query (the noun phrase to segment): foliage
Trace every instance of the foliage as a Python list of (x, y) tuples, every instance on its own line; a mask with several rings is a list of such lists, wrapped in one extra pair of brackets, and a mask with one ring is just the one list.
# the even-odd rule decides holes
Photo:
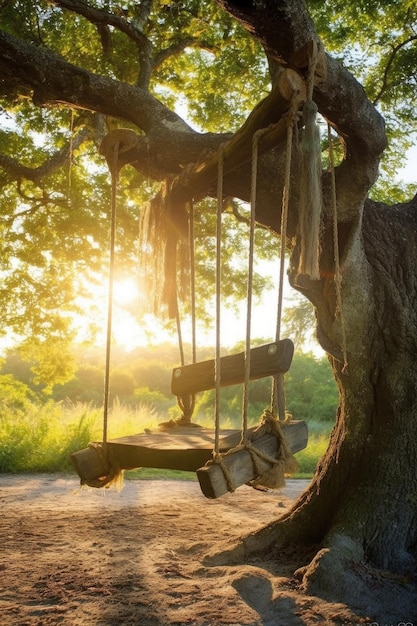
[(315, 329), (315, 319), (312, 305), (308, 299), (298, 294), (292, 295), (290, 300), (291, 306), (288, 303), (283, 312), (282, 321), (287, 336), (291, 337), (297, 349), (300, 350), (306, 347), (311, 339)]
[[(121, 403), (133, 409), (139, 405), (152, 412), (156, 411), (162, 415), (172, 417), (180, 414), (170, 390), (172, 370), (178, 363), (176, 347), (162, 344), (159, 348), (159, 360), (155, 359), (152, 348), (143, 349), (130, 353), (119, 352), (115, 356), (110, 378), (111, 402)], [(334, 421), (338, 400), (338, 395), (327, 358), (318, 359), (311, 354), (296, 352), (289, 372), (285, 376), (287, 407), (295, 419), (330, 423)], [(98, 408), (103, 404), (104, 364), (98, 361), (98, 350), (73, 357), (83, 361), (78, 365), (75, 376), (65, 384), (55, 386), (51, 396), (54, 401), (75, 404), (87, 403)], [(240, 428), (242, 412), (242, 385), (222, 388), (220, 409), (223, 427)], [(270, 404), (271, 388), (271, 379), (252, 380), (249, 386), (249, 407), (248, 416), (251, 424), (256, 424), (264, 409)], [(3, 366), (4, 377), (34, 394), (40, 391), (33, 377), (21, 361), (10, 353)], [(205, 391), (196, 397), (195, 419), (212, 426), (214, 411), (214, 391)], [(202, 350), (201, 358), (212, 358), (211, 351), (207, 349), (206, 353)], [(240, 352), (243, 346), (236, 345), (233, 352)]]
[(416, 124), (415, 113), (411, 110), (409, 102), (413, 102), (416, 85), (415, 71), (417, 60), (416, 35), (415, 26), (417, 18), (417, 10), (413, 0), (398, 0), (394, 2), (383, 0), (373, 0), (369, 2), (346, 3), (339, 0), (335, 2), (321, 2), (314, 0), (308, 2), (318, 32), (325, 42), (327, 50), (341, 60), (363, 85), (370, 100), (379, 108), (387, 123), (388, 148), (384, 154), (381, 166), (382, 178), (376, 188), (372, 190), (372, 198), (383, 201), (401, 201), (410, 196), (410, 189), (405, 186), (403, 190), (394, 180), (399, 168), (405, 163), (406, 151), (415, 143)]
[[(323, 456), (328, 446), (329, 440), (327, 432), (322, 430), (321, 432), (310, 434), (307, 447), (295, 455), (299, 465), (299, 470), (295, 477), (306, 478), (311, 477), (314, 473), (318, 462)], [(321, 424), (321, 428), (323, 429), (323, 424)]]
[(84, 410), (78, 410), (75, 416), (67, 413), (60, 405), (50, 402), (44, 405), (33, 403), (28, 403), (23, 410), (4, 400), (0, 416), (0, 472), (38, 471), (64, 471), (70, 468), (69, 456), (71, 452), (84, 448), (93, 438), (97, 416)]
[[(2, 188), (1, 292), (4, 305), (0, 317), (2, 330), (36, 341), (38, 362), (34, 364), (40, 381), (48, 388), (71, 373), (68, 366), (49, 371), (41, 353), (50, 350), (63, 354), (65, 339), (71, 340), (75, 325), (67, 315), (82, 314), (79, 297), (88, 295), (87, 284), (107, 270), (109, 226), (109, 176), (97, 148), (102, 135), (116, 122), (88, 112), (57, 106), (47, 109), (33, 106), (29, 99), (6, 94), (1, 102), (0, 129), (3, 158), (0, 168), (0, 184)], [(233, 19), (210, 2), (205, 0), (172, 5), (158, 1), (141, 6), (134, 2), (124, 3), (122, 13), (116, 3), (99, 6), (117, 21), (122, 16), (139, 38), (148, 40), (152, 57), (149, 83), (142, 83), (163, 102), (171, 107), (187, 102), (189, 119), (206, 130), (229, 130), (240, 125), (262, 92), (266, 93), (269, 80), (260, 48)], [(0, 27), (20, 38), (59, 53), (69, 61), (92, 71), (132, 84), (142, 80), (145, 61), (141, 64), (134, 39), (119, 27), (109, 29), (43, 0), (35, 3), (20, 0), (16, 3), (1, 3)], [(117, 277), (131, 274), (136, 263), (136, 237), (141, 204), (155, 192), (155, 187), (133, 170), (124, 170), (121, 175), (117, 232)], [(200, 267), (211, 266), (202, 249)], [(227, 92), (221, 88), (226, 80), (229, 86)], [(234, 242), (241, 242), (241, 235), (235, 234)], [(240, 278), (235, 283), (243, 294)]]
[[(99, 351), (81, 351), (72, 356), (79, 363), (76, 376), (64, 385), (55, 385), (52, 394), (53, 400), (46, 400), (27, 364), (21, 360), (18, 353), (10, 353), (4, 363), (0, 379), (0, 471), (65, 471), (71, 468), (69, 454), (87, 446), (90, 440), (101, 440), (104, 372)], [(172, 369), (178, 362), (177, 348), (168, 344), (159, 348), (159, 360), (155, 358), (154, 349), (149, 348), (131, 353), (117, 352), (114, 373), (112, 380), (116, 387), (113, 391), (109, 419), (109, 437), (113, 438), (143, 431), (147, 428), (155, 428), (159, 423), (179, 416), (176, 400), (170, 393), (169, 384)], [(297, 455), (301, 475), (310, 475), (326, 445), (337, 404), (337, 392), (326, 359), (317, 359), (310, 354), (297, 353), (286, 377), (287, 406), (295, 419), (307, 419), (310, 434), (308, 448)], [(241, 428), (242, 387), (239, 385), (222, 389), (221, 398), (221, 427), (226, 428)], [(249, 422), (255, 426), (270, 399), (270, 379), (251, 381), (249, 393)], [(214, 400), (212, 391), (198, 395), (194, 420), (206, 427), (213, 427)], [(242, 349), (238, 344), (235, 351)]]
[[(6, 85), (0, 104), (0, 134), (1, 144), (0, 185), (2, 189), (0, 255), (1, 292), (3, 305), (0, 317), (2, 332), (24, 338), (40, 383), (46, 389), (72, 375), (65, 342), (70, 341), (75, 329), (73, 315), (84, 313), (79, 299), (88, 295), (88, 287), (107, 270), (109, 230), (109, 175), (97, 147), (107, 130), (121, 123), (88, 111), (72, 110), (59, 105), (49, 108), (35, 107), (28, 97), (8, 92)], [(146, 89), (166, 105), (181, 112), (190, 123), (204, 131), (235, 131), (258, 101), (268, 92), (270, 81), (268, 61), (259, 44), (226, 13), (209, 0), (191, 0), (173, 4), (158, 0), (144, 3), (126, 2), (90, 3), (102, 11), (111, 26), (60, 7), (58, 2), (19, 0), (0, 4), (0, 25), (6, 31), (37, 46), (57, 52), (70, 62), (86, 69)], [(395, 3), (378, 0), (369, 3), (321, 2), (310, 0), (309, 6), (327, 49), (342, 60), (360, 79), (387, 119), (390, 145), (384, 164), (386, 176), (373, 190), (375, 198), (400, 200), (411, 190), (391, 181), (415, 132), (414, 111), (406, 103), (412, 101), (415, 88), (415, 32), (416, 8), (410, 0)], [(155, 193), (157, 186), (131, 168), (124, 168), (120, 175), (116, 273), (119, 278), (136, 272), (136, 237), (142, 204)], [(230, 306), (235, 306), (245, 293), (246, 226), (226, 217), (224, 229), (224, 295)], [(209, 210), (207, 200), (198, 207), (197, 260), (200, 314), (209, 321), (213, 288), (214, 238), (214, 212)], [(266, 231), (259, 231), (258, 257), (270, 257), (275, 243)], [(266, 286), (260, 271), (256, 276), (254, 290), (259, 294)], [(56, 367), (51, 368), (44, 356), (54, 351)]]
[(5, 412), (7, 408), (13, 408), (24, 411), (31, 403), (37, 400), (36, 394), (23, 382), (15, 379), (12, 374), (4, 374), (0, 376), (0, 400), (1, 410)]
[(286, 384), (287, 406), (294, 419), (304, 419), (308, 421), (323, 422), (334, 422), (338, 403), (338, 392), (328, 363), (326, 358), (316, 359), (312, 354), (298, 354), (286, 376)]
[[(39, 472), (73, 471), (69, 455), (86, 447), (90, 441), (101, 440), (101, 416), (99, 411), (84, 404), (69, 404), (49, 402), (43, 406), (25, 397), (24, 408), (16, 397), (19, 393), (19, 384), (10, 386), (8, 382), (0, 380), (1, 387), (8, 391), (7, 401), (2, 402), (0, 414), (0, 472)], [(146, 404), (131, 408), (115, 402), (112, 407), (109, 418), (109, 437), (114, 438), (142, 431), (147, 428), (154, 428), (159, 422), (166, 421), (167, 416), (150, 409)], [(296, 455), (300, 468), (298, 476), (311, 477), (316, 464), (323, 453), (328, 441), (328, 429), (321, 424), (311, 423), (308, 447)], [(128, 477), (145, 478), (166, 478), (195, 479), (194, 475), (183, 472), (147, 469), (128, 472)], [(203, 420), (202, 425), (210, 426), (212, 422)]]

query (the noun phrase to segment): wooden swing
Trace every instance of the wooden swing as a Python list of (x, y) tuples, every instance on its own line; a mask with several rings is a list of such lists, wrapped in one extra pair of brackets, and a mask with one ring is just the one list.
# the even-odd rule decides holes
[[(253, 134), (251, 203), (246, 347), (244, 352), (228, 356), (220, 356), (220, 259), (221, 221), (223, 202), (222, 180), (223, 176), (223, 151), (220, 149), (218, 177), (216, 276), (216, 357), (211, 360), (196, 363), (194, 346), (192, 364), (185, 365), (183, 356), (181, 366), (174, 369), (171, 388), (183, 413), (180, 419), (166, 423), (164, 429), (107, 441), (108, 383), (109, 378), (112, 288), (109, 289), (108, 332), (107, 341), (103, 441), (91, 444), (87, 449), (74, 453), (71, 458), (82, 483), (95, 487), (108, 486), (121, 470), (142, 467), (196, 471), (202, 491), (206, 497), (215, 498), (246, 483), (258, 488), (282, 486), (282, 478), (291, 465), (292, 454), (306, 448), (308, 437), (305, 421), (290, 421), (286, 420), (283, 375), (290, 367), (294, 349), (291, 340), (280, 338), (286, 229), (289, 195), (292, 136), (296, 117), (295, 112), (287, 126), (287, 162), (283, 198), (281, 229), (281, 249), (276, 338), (273, 342), (252, 349), (250, 329), (258, 147), (259, 139), (270, 130), (263, 129)], [(243, 384), (242, 428), (238, 430), (221, 430), (219, 410), (220, 391), (223, 386)], [(272, 376), (271, 408), (264, 413), (260, 425), (250, 429), (247, 424), (248, 381)], [(208, 429), (197, 426), (191, 422), (195, 393), (215, 389), (215, 428)], [(111, 248), (114, 256), (115, 203), (118, 170), (116, 145), (115, 150), (115, 163), (110, 168), (112, 175), (112, 225)]]

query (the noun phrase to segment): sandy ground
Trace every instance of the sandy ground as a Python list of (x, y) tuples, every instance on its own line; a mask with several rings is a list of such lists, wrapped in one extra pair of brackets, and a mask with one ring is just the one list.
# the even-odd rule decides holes
[(385, 606), (391, 606), (390, 614), (381, 615), (377, 600), (365, 610), (302, 594), (292, 572), (304, 564), (301, 556), (285, 554), (281, 562), (255, 561), (230, 566), (209, 566), (205, 560), (207, 554), (276, 518), (307, 485), (305, 481), (289, 480), (284, 491), (263, 493), (244, 487), (215, 501), (204, 499), (196, 482), (126, 480), (123, 491), (80, 489), (76, 477), (56, 475), (4, 475), (0, 476), (1, 525), (0, 530), (0, 626), (62, 624), (72, 626), (136, 625), (153, 626), (185, 625), (206, 626), (226, 625), (243, 626), (357, 625), (367, 623), (382, 626), (417, 626), (417, 591), (414, 604), (403, 605), (398, 586), (388, 585)]

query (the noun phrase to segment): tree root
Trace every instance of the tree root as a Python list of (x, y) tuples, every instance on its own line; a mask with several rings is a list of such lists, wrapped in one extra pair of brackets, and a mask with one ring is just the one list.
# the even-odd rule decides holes
[[(373, 568), (364, 561), (364, 551), (359, 540), (355, 540), (343, 532), (335, 531), (328, 536), (325, 547), (319, 550), (309, 565), (301, 568), (295, 572), (295, 577), (301, 581), (301, 589), (307, 594), (321, 597), (326, 600), (341, 602), (353, 608), (366, 611), (368, 607), (375, 606), (376, 599), (381, 611), (388, 623), (392, 621), (398, 621), (399, 611), (409, 619), (415, 619), (417, 595), (415, 585), (411, 584), (406, 584), (404, 579), (389, 572)], [(393, 598), (392, 587), (398, 590), (399, 605), (394, 607), (388, 598)], [(388, 588), (392, 590), (387, 594)]]

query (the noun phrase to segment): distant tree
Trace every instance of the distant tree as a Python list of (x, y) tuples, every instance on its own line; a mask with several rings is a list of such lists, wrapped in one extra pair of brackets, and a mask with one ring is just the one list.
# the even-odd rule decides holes
[(110, 398), (113, 399), (117, 398), (121, 399), (125, 396), (131, 396), (134, 392), (135, 386), (135, 382), (133, 376), (130, 372), (123, 370), (115, 370), (110, 373)]
[(27, 409), (30, 404), (39, 402), (37, 395), (24, 383), (16, 379), (10, 374), (2, 374), (0, 377), (0, 411), (4, 414), (10, 411)]
[(171, 382), (172, 366), (170, 367), (163, 363), (163, 357), (161, 354), (161, 363), (155, 360), (151, 361), (142, 361), (137, 364), (132, 364), (131, 372), (134, 378), (136, 387), (147, 388), (151, 391), (156, 391), (168, 396), (171, 394), (170, 388)]

